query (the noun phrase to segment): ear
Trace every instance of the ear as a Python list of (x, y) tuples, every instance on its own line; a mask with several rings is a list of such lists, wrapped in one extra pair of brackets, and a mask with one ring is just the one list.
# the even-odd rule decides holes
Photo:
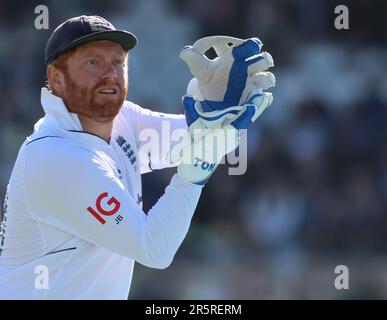
[(48, 83), (50, 87), (53, 92), (54, 93), (61, 96), (64, 93), (65, 89), (65, 78), (63, 72), (61, 71), (52, 64), (47, 65), (47, 77)]

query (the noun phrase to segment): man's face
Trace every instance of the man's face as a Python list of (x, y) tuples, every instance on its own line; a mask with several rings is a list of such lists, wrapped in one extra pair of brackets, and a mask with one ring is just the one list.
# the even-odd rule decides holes
[(77, 48), (67, 59), (66, 66), (63, 71), (64, 75), (64, 83), (61, 96), (70, 112), (75, 113), (82, 117), (87, 117), (99, 122), (108, 122), (112, 121), (119, 111), (126, 97), (128, 88), (127, 61), (127, 54), (119, 44), (111, 41), (103, 40), (88, 43)]

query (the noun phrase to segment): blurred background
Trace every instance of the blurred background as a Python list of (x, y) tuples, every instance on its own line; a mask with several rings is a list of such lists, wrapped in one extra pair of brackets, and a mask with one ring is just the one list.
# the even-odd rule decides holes
[[(0, 151), (0, 194), (2, 199), (19, 148), (26, 136), (30, 135), (34, 124), (43, 114), (40, 104), (40, 89), (45, 83), (44, 47), (49, 36), (57, 25), (70, 17), (83, 14), (99, 14), (113, 22), (114, 26), (136, 33), (140, 42), (130, 54), (129, 74), (130, 82), (128, 99), (153, 110), (181, 114), (180, 100), (191, 76), (178, 55), (181, 48), (204, 36), (222, 34), (245, 38), (257, 35), (274, 58), (277, 87), (273, 89), (274, 103), (253, 126), (248, 133), (248, 165), (246, 175), (228, 176), (226, 167), (219, 168), (205, 188), (188, 234), (170, 267), (165, 270), (154, 270), (136, 264), (129, 299), (318, 299), (387, 298), (387, 61), (386, 57), (387, 29), (387, 1), (277, 0), (132, 0), (40, 1), (2, 0), (0, 12)], [(144, 209), (148, 211), (161, 195), (175, 170), (168, 169), (143, 175)], [(349, 30), (335, 30), (334, 25), (334, 9), (340, 3), (349, 7)], [(49, 30), (36, 30), (34, 8), (41, 3), (49, 8)], [(349, 290), (335, 290), (335, 266), (342, 264), (349, 268)]]

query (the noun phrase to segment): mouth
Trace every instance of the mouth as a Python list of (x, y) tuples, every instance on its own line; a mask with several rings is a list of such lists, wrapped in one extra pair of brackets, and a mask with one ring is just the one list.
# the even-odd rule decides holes
[(98, 90), (97, 89), (97, 93), (107, 96), (110, 96), (117, 95), (119, 91), (117, 87), (106, 87), (102, 88)]

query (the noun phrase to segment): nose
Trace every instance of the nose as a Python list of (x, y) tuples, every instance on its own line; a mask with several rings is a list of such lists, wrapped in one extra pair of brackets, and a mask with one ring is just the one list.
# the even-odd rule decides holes
[(106, 63), (106, 68), (105, 66), (104, 72), (102, 78), (107, 79), (117, 79), (118, 75), (118, 71), (117, 70), (113, 64), (114, 63)]

